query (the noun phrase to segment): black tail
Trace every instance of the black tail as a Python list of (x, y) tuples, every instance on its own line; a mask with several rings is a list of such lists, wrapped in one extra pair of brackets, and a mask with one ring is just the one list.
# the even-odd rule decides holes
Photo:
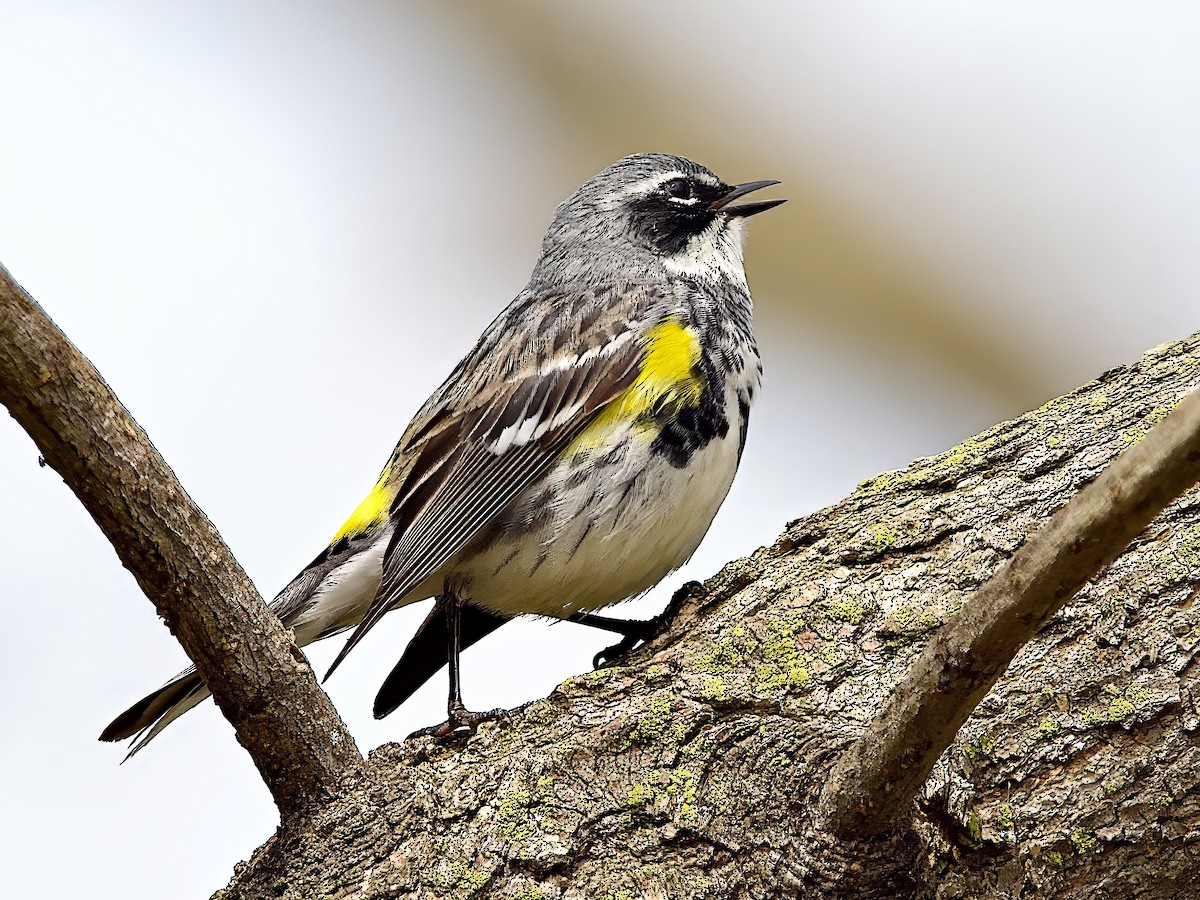
[(108, 725), (100, 736), (101, 741), (113, 742), (122, 740), (151, 729), (159, 722), (159, 727), (131, 750), (130, 756), (178, 715), (198, 702), (208, 693), (200, 676), (193, 670), (187, 670), (167, 684), (143, 698), (121, 714)]
[[(438, 602), (410, 641), (399, 661), (384, 681), (374, 701), (373, 714), (376, 719), (382, 718), (394, 711), (431, 677), (448, 663), (448, 627), (443, 604)], [(461, 649), (466, 649), (511, 619), (468, 605), (461, 605)]]

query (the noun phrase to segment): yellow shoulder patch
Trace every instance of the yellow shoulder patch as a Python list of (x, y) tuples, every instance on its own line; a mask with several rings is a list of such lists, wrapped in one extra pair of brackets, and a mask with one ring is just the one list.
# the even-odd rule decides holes
[(646, 336), (646, 354), (639, 374), (634, 383), (608, 405), (597, 417), (567, 448), (564, 455), (569, 457), (602, 447), (616, 428), (626, 423), (635, 422), (655, 408), (663, 406), (685, 407), (698, 402), (704, 386), (695, 369), (701, 354), (699, 338), (694, 330), (675, 319), (666, 319), (651, 329)]
[(684, 402), (697, 401), (703, 388), (693, 370), (700, 358), (700, 343), (697, 335), (692, 329), (673, 319), (668, 319), (653, 328), (647, 336), (646, 355), (639, 377), (628, 391), (637, 392), (652, 403), (662, 394), (679, 394), (678, 399)]

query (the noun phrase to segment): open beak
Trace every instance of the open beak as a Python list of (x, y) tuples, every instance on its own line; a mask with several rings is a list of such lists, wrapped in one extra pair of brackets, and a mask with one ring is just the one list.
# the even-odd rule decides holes
[(744, 183), (732, 186), (729, 191), (710, 204), (709, 210), (713, 212), (721, 212), (731, 217), (748, 217), (773, 208), (785, 202), (783, 199), (760, 201), (731, 206), (729, 204), (745, 195), (769, 186), (778, 185), (779, 181), (767, 180)]

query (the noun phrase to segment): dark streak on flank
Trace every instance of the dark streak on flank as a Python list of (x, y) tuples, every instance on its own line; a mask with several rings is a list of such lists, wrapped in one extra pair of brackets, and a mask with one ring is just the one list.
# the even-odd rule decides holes
[(738, 458), (740, 464), (746, 442), (748, 430), (749, 412), (750, 406), (747, 398), (739, 396), (738, 406), (739, 412), (739, 435)]
[(651, 446), (652, 452), (662, 454), (675, 468), (685, 468), (695, 454), (715, 439), (723, 439), (729, 432), (729, 423), (725, 413), (723, 398), (724, 378), (717, 372), (709, 354), (703, 354), (696, 366), (695, 373), (703, 385), (698, 402), (693, 405), (679, 406), (673, 404), (657, 406), (643, 417), (657, 425), (659, 430)]

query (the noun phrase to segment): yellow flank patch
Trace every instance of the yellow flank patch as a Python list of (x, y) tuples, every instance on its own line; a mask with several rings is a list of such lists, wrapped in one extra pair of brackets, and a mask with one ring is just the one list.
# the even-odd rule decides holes
[(569, 445), (564, 454), (568, 457), (597, 449), (605, 445), (615, 430), (627, 423), (634, 423), (647, 430), (650, 423), (638, 423), (639, 419), (657, 408), (666, 407), (681, 408), (698, 402), (704, 386), (694, 370), (701, 354), (699, 339), (692, 329), (674, 319), (667, 319), (650, 330), (646, 339), (646, 353), (639, 375), (633, 384), (607, 405), (591, 424)]
[(380, 479), (339, 530), (333, 539), (334, 543), (341, 538), (364, 532), (385, 519), (396, 492), (394, 487), (388, 485), (390, 468), (383, 473)]

